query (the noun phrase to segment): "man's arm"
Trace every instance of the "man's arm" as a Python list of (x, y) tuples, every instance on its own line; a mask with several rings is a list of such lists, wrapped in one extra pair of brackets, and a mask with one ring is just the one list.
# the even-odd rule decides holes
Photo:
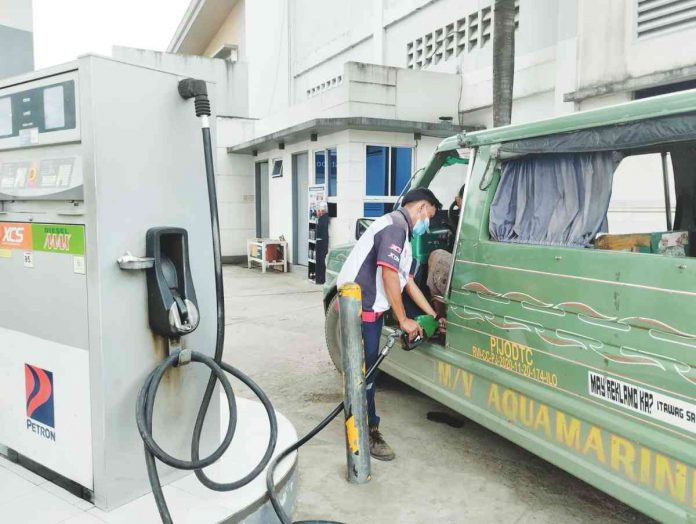
[(382, 274), (383, 286), (392, 310), (398, 322), (401, 329), (408, 334), (409, 340), (413, 340), (417, 335), (422, 336), (423, 332), (419, 324), (411, 319), (407, 318), (401, 295), (401, 290), (398, 273), (391, 268), (383, 267)]
[[(435, 311), (412, 278), (409, 278), (404, 290), (414, 302), (425, 314), (431, 315), (437, 319), (437, 312)], [(441, 331), (444, 331), (446, 324), (446, 319), (440, 317), (439, 322)]]
[(412, 278), (409, 278), (407, 283), (405, 287), (405, 290), (408, 295), (421, 310), (426, 314), (436, 317), (437, 314)]

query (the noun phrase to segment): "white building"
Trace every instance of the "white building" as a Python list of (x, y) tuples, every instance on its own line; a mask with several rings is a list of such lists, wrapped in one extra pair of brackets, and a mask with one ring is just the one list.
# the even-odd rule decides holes
[[(395, 197), (408, 175), (425, 164), (441, 138), (468, 129), (492, 125), (492, 0), (193, 0), (167, 50), (171, 53), (226, 59), (232, 72), (239, 71), (246, 81), (246, 92), (231, 93), (248, 102), (246, 114), (218, 112), (217, 139), (224, 255), (243, 256), (246, 237), (284, 235), (292, 244), (291, 259), (295, 264), (306, 264), (306, 186), (326, 182), (333, 218), (331, 227), (332, 245), (350, 240), (357, 217), (381, 213)], [(519, 0), (517, 20), (513, 123), (535, 120), (696, 85), (696, 6), (689, 0)], [(617, 173), (615, 191), (623, 194), (613, 202), (612, 213), (642, 207), (657, 217), (664, 216), (664, 205), (654, 199), (661, 192), (661, 178), (647, 197)], [(448, 206), (458, 186), (458, 181), (439, 195)], [(659, 158), (645, 159), (639, 165), (659, 168)]]
[(32, 0), (0, 0), (0, 79), (28, 72), (34, 70), (32, 4)]

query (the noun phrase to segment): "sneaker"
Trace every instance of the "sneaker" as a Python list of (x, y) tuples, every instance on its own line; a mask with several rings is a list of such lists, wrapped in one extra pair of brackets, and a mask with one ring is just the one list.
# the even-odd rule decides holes
[(395, 454), (391, 447), (386, 443), (378, 427), (371, 427), (369, 430), (369, 443), (370, 455), (377, 460), (390, 461), (395, 458)]

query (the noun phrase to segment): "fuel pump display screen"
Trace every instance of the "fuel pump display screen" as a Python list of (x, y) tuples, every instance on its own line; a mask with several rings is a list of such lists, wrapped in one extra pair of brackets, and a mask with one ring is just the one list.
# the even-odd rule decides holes
[(12, 111), (12, 100), (9, 96), (4, 98), (0, 98), (0, 137), (9, 136), (13, 134)]
[(64, 90), (62, 85), (46, 88), (43, 93), (44, 119), (44, 126), (45, 130), (61, 129), (65, 128), (65, 124), (66, 120), (65, 115)]
[(36, 88), (11, 94), (0, 98), (0, 139), (19, 136), (29, 132), (40, 133), (45, 133), (76, 128), (76, 116), (75, 83), (72, 79), (51, 85)]

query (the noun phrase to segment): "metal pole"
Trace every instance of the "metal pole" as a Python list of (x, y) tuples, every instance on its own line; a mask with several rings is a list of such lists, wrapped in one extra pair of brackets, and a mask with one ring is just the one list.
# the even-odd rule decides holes
[(361, 330), (361, 294), (360, 285), (353, 283), (345, 283), (339, 290), (339, 314), (344, 382), (344, 407), (346, 438), (347, 478), (349, 482), (359, 484), (365, 483), (371, 480), (368, 427), (365, 370), (365, 361)]
[(664, 188), (665, 208), (666, 214), (667, 230), (672, 232), (672, 221), (671, 212), (670, 193), (668, 171), (667, 153), (663, 151), (661, 154), (662, 162), (663, 184)]

